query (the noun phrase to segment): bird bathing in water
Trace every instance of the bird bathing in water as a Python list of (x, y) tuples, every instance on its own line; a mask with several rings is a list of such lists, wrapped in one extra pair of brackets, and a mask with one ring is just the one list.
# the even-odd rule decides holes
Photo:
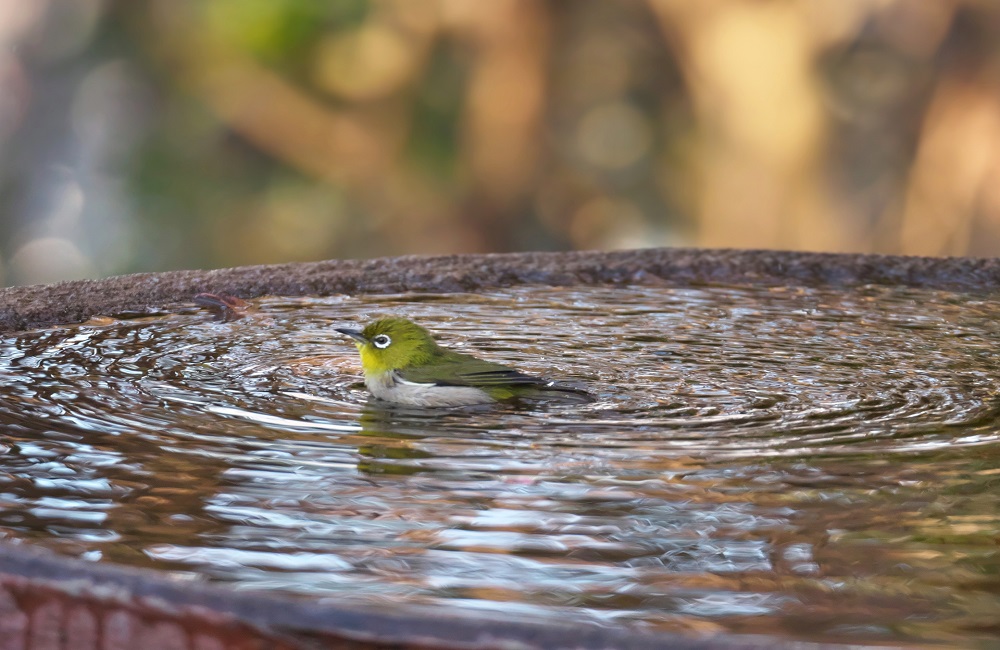
[(428, 330), (404, 318), (390, 317), (373, 321), (360, 330), (336, 327), (337, 331), (352, 337), (359, 351), (367, 389), (378, 399), (404, 405), (423, 407), (449, 407), (521, 400), (551, 400), (574, 403), (592, 402), (593, 398), (584, 391), (539, 377), (526, 374), (509, 367), (450, 350), (437, 344)]

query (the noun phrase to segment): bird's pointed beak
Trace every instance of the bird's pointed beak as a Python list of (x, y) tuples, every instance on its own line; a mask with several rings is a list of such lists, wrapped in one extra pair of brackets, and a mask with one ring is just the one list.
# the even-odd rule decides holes
[(355, 339), (359, 342), (364, 343), (368, 343), (368, 339), (364, 337), (361, 331), (359, 330), (348, 328), (335, 328), (335, 330), (341, 333), (349, 336)]

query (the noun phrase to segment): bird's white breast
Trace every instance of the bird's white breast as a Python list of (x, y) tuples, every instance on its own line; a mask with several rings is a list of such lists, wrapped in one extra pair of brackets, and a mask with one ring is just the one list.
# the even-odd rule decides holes
[(496, 401), (485, 392), (477, 388), (460, 386), (440, 386), (433, 384), (410, 382), (400, 378), (394, 371), (375, 375), (365, 375), (365, 384), (374, 396), (385, 401), (414, 406), (433, 407), (459, 406), (489, 403)]

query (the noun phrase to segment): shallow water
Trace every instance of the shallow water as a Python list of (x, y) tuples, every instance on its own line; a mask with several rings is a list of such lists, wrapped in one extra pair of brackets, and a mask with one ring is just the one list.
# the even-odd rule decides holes
[[(523, 619), (592, 622), (695, 634), (730, 632), (849, 642), (994, 642), (1000, 638), (1000, 405), (997, 392), (1000, 303), (972, 295), (872, 287), (852, 290), (652, 287), (567, 289), (530, 287), (478, 295), (420, 295), (261, 300), (243, 320), (223, 323), (194, 308), (154, 317), (102, 321), (0, 338), (0, 534), (87, 559), (154, 567), (187, 577), (392, 610), (405, 603), (440, 605)], [(542, 404), (420, 411), (367, 403), (354, 346), (332, 329), (389, 313), (408, 316), (435, 331), (448, 346), (587, 387), (598, 400), (588, 405)]]

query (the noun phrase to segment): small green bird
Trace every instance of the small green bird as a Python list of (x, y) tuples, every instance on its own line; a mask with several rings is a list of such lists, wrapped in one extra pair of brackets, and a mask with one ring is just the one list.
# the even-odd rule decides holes
[(553, 399), (578, 403), (594, 401), (586, 392), (523, 373), (511, 368), (447, 349), (438, 345), (426, 329), (404, 318), (392, 317), (373, 321), (362, 329), (336, 328), (340, 332), (353, 338), (359, 351), (367, 388), (376, 398), (400, 404), (425, 407), (461, 406), (519, 399)]

